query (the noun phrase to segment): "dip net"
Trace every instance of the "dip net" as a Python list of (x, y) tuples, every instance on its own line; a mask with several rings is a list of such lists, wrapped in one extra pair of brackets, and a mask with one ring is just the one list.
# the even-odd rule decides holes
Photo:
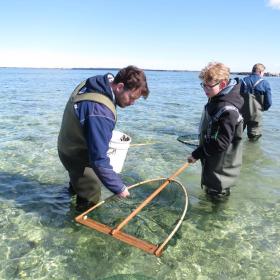
[[(76, 221), (89, 227), (110, 235), (124, 242), (150, 253), (160, 256), (165, 247), (178, 230), (185, 216), (187, 210), (188, 200), (186, 189), (179, 181), (169, 178), (157, 178), (140, 182), (129, 187), (130, 197), (125, 199), (121, 199), (116, 196), (110, 197), (80, 215), (76, 217)], [(156, 193), (161, 188), (163, 189), (146, 204), (144, 202)], [(144, 204), (142, 209), (136, 214), (134, 213)], [(132, 218), (129, 218), (132, 213), (135, 214)], [(175, 237), (173, 241), (177, 241)]]

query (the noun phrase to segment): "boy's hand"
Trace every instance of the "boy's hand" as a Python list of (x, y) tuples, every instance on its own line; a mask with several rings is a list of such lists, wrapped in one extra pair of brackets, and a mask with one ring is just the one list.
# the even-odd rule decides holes
[(197, 161), (193, 156), (189, 156), (187, 159), (189, 163), (195, 163)]

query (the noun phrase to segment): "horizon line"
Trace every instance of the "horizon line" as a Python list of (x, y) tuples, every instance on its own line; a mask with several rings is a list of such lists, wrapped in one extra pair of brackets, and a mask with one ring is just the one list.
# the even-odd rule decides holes
[[(119, 70), (123, 68), (124, 67), (39, 67), (21, 66), (0, 66), (0, 68), (15, 68), (34, 69), (50, 69), (75, 70)], [(145, 71), (169, 71), (188, 72), (199, 72), (199, 70), (189, 70), (183, 69), (185, 70), (167, 69), (154, 69), (137, 67)]]
[[(31, 67), (11, 66), (0, 66), (0, 69), (6, 68), (11, 69), (48, 69), (67, 70), (119, 70), (123, 68), (118, 67)], [(155, 69), (143, 68), (139, 68), (144, 71), (148, 71), (165, 72), (199, 72), (202, 70), (188, 70), (164, 69)], [(251, 74), (251, 71), (232, 71), (231, 74), (237, 74), (244, 75)], [(267, 72), (264, 74), (271, 75), (275, 75), (280, 76), (280, 72)]]

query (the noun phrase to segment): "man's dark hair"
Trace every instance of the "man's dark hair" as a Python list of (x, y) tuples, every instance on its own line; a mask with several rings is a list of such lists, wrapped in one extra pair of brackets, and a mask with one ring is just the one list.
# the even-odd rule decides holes
[(130, 65), (120, 70), (115, 77), (113, 82), (114, 84), (123, 83), (126, 90), (130, 90), (141, 89), (141, 95), (145, 98), (147, 98), (149, 94), (149, 91), (144, 71), (140, 69), (135, 66)]

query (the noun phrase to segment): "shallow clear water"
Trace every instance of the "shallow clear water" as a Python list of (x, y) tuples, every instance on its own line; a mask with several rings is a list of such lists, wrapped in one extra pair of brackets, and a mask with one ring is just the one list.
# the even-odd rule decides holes
[[(239, 179), (236, 187), (232, 189), (232, 195), (226, 202), (220, 203), (207, 199), (200, 188), (200, 165), (196, 164), (190, 167), (177, 178), (187, 187), (189, 199), (188, 213), (175, 240), (169, 245), (161, 258), (157, 258), (100, 233), (96, 232), (74, 222), (75, 213), (73, 200), (67, 192), (67, 175), (57, 158), (56, 141), (65, 104), (72, 90), (81, 80), (93, 75), (108, 72), (100, 71), (22, 69), (0, 69), (1, 98), (0, 123), (0, 279), (139, 279), (280, 279), (280, 175), (279, 144), (280, 78), (269, 78), (273, 94), (273, 105), (269, 112), (264, 113), (264, 135), (258, 143), (249, 143), (244, 136), (244, 161)], [(130, 147), (122, 174), (123, 179), (129, 184), (144, 180), (173, 174), (185, 161), (192, 149), (176, 141), (177, 136), (186, 133), (196, 133), (203, 105), (207, 101), (199, 86), (198, 73), (186, 72), (147, 72), (151, 94), (147, 100), (141, 100), (133, 107), (118, 110), (119, 120), (117, 128), (131, 136), (134, 143), (150, 143), (146, 146)], [(105, 189), (104, 196), (110, 195)]]

